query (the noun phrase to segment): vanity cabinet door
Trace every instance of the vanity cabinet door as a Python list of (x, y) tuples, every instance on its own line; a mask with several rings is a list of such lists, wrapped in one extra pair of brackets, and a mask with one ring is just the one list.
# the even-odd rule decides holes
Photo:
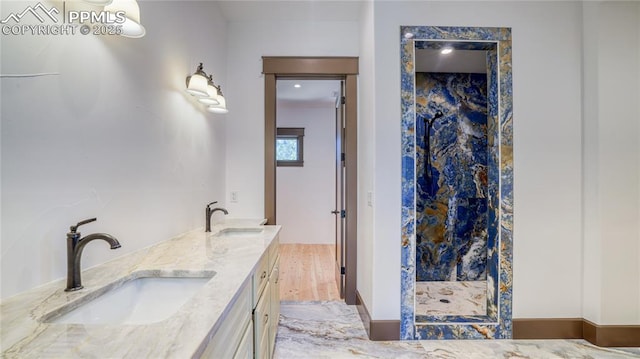
[(276, 236), (273, 240), (268, 250), (269, 256), (269, 267), (270, 271), (274, 268), (276, 260), (279, 258), (279, 236)]
[(223, 321), (209, 342), (201, 358), (210, 358), (214, 359), (229, 358), (233, 358), (243, 339), (243, 336), (246, 332), (246, 328), (251, 326), (251, 319), (252, 301), (250, 280), (247, 280), (240, 290), (238, 296), (230, 303), (230, 307), (227, 314), (219, 320)]
[(254, 310), (253, 322), (254, 321), (254, 341), (255, 359), (268, 359), (271, 357), (270, 352), (269, 338), (270, 312), (270, 285), (267, 283), (263, 292), (259, 299), (256, 307)]
[(233, 358), (236, 359), (252, 359), (254, 354), (253, 336), (254, 334), (253, 322), (250, 321), (238, 347), (236, 353)]
[(269, 352), (273, 355), (278, 327), (280, 310), (280, 296), (279, 273), (279, 256), (277, 256), (271, 274), (269, 282), (270, 290), (270, 314), (269, 337)]
[(266, 285), (269, 279), (269, 259), (268, 252), (265, 253), (258, 264), (257, 264), (255, 272), (253, 275), (253, 306), (255, 307), (262, 295)]

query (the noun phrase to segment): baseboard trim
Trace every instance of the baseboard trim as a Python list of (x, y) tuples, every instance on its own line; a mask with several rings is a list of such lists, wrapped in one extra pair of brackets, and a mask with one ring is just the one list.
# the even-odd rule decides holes
[[(534, 318), (530, 319), (512, 319), (513, 339), (584, 339), (595, 345), (602, 347), (640, 347), (640, 325), (598, 325), (582, 318)], [(356, 307), (370, 340), (376, 341), (399, 340), (400, 332), (400, 320), (372, 320), (369, 312), (358, 291), (356, 291)]]
[(400, 340), (400, 320), (372, 320), (368, 310), (361, 297), (359, 292), (356, 289), (356, 306), (359, 314), (370, 340), (375, 341), (379, 341)]
[(551, 319), (512, 319), (513, 337), (515, 339), (583, 339), (583, 318), (553, 318)]
[(358, 290), (356, 290), (356, 307), (359, 315), (369, 338), (371, 338), (370, 332), (370, 328), (371, 318), (369, 313), (363, 301)]
[(598, 325), (582, 318), (554, 318), (550, 319), (513, 319), (513, 339), (584, 339), (595, 345), (602, 347), (640, 347), (640, 326), (636, 325)]
[(383, 341), (400, 340), (400, 320), (377, 320), (371, 322), (370, 337), (371, 341)]
[[(535, 318), (531, 319), (512, 319), (513, 339), (584, 339), (595, 345), (602, 347), (640, 347), (640, 325), (598, 325), (582, 318)], [(368, 310), (357, 290), (356, 292), (356, 307), (370, 340), (377, 341), (399, 340), (400, 332), (400, 320), (372, 320)]]
[(604, 347), (640, 347), (640, 325), (598, 325), (587, 320), (583, 320), (583, 335), (586, 340), (596, 345)]

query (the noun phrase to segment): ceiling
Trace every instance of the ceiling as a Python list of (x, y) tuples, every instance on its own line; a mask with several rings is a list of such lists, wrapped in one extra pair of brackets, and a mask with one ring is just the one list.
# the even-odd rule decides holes
[(359, 21), (361, 14), (364, 2), (360, 0), (335, 1), (327, 0), (287, 1), (260, 1), (229, 0), (225, 1), (217, 1), (220, 9), (226, 20), (231, 21), (259, 21), (284, 20), (307, 21), (311, 20), (322, 21)]
[[(288, 80), (277, 80), (276, 85), (276, 96), (278, 101), (299, 102), (327, 102), (334, 103), (340, 91), (340, 80)], [(299, 88), (294, 87), (295, 84), (300, 84)]]
[(416, 63), (416, 72), (435, 72), (458, 73), (487, 73), (486, 56), (486, 51), (478, 50), (454, 50), (449, 54), (441, 54), (440, 50), (430, 49), (415, 49)]

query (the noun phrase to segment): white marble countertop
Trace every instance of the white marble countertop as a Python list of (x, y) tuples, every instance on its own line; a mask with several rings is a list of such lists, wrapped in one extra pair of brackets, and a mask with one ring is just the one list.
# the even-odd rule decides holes
[[(2, 302), (0, 308), (2, 358), (187, 358), (198, 355), (205, 348), (209, 336), (213, 334), (221, 322), (227, 306), (231, 301), (280, 230), (280, 226), (264, 226), (262, 233), (247, 238), (236, 236), (229, 238), (215, 237), (216, 233), (226, 228), (243, 228), (259, 226), (263, 221), (230, 219), (222, 224), (214, 225), (211, 233), (205, 233), (202, 228), (188, 232), (177, 237), (134, 252), (82, 272), (84, 289), (76, 292), (65, 292), (66, 279), (55, 281), (11, 297)], [(45, 320), (68, 305), (79, 306), (100, 292), (105, 286), (120, 285), (133, 276), (192, 277), (211, 275), (212, 271), (216, 273), (208, 283), (172, 316), (164, 321), (142, 325), (91, 325), (46, 323)]]

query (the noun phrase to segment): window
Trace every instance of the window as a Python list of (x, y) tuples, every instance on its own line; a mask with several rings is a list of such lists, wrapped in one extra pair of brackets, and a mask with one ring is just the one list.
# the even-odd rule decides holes
[(277, 166), (284, 166), (303, 167), (303, 146), (304, 128), (277, 128), (276, 139), (276, 158)]

